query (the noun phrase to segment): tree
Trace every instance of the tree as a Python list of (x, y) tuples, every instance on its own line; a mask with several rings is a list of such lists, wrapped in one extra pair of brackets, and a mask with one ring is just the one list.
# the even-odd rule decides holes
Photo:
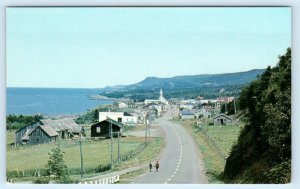
[(233, 146), (230, 155), (227, 159), (224, 171), (224, 177), (229, 182), (274, 183), (286, 183), (290, 181), (291, 177), (291, 49), (288, 48), (286, 54), (279, 57), (279, 63), (274, 68), (268, 67), (264, 73), (247, 87), (242, 90), (240, 98), (240, 108), (246, 112), (247, 122), (238, 139), (238, 143)]
[(54, 177), (60, 180), (62, 180), (68, 177), (68, 170), (66, 165), (63, 159), (63, 154), (65, 153), (61, 151), (60, 147), (57, 147), (50, 150), (52, 151), (48, 153), (49, 155), (49, 159), (47, 165), (47, 171), (49, 175), (54, 175)]

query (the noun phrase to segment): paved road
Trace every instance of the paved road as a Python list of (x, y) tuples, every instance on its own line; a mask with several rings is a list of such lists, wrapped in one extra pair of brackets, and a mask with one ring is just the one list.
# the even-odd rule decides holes
[[(199, 152), (196, 147), (192, 138), (183, 127), (168, 120), (172, 117), (173, 113), (169, 107), (169, 111), (163, 117), (158, 120), (159, 125), (161, 126), (165, 133), (166, 145), (158, 160), (160, 164), (159, 172), (155, 172), (155, 168), (152, 171), (138, 177), (134, 183), (173, 184), (183, 184), (208, 183), (207, 178), (204, 173), (203, 168), (203, 163), (201, 159), (199, 159)], [(153, 160), (152, 162), (153, 166), (157, 160)]]

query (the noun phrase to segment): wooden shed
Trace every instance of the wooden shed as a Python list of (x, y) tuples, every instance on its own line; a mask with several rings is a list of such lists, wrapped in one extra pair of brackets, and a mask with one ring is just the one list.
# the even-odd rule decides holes
[(107, 118), (107, 119), (97, 123), (91, 126), (91, 136), (92, 138), (97, 137), (109, 137), (110, 135), (110, 126), (112, 126), (113, 134), (114, 137), (116, 137), (118, 132), (122, 133), (122, 129), (124, 125), (124, 124), (121, 123), (116, 121), (109, 118)]
[(59, 135), (55, 130), (48, 126), (43, 126), (43, 125), (36, 127), (29, 135), (28, 144), (42, 144), (46, 143), (55, 142), (59, 139), (58, 138)]
[(213, 121), (214, 125), (218, 125), (222, 124), (220, 125), (225, 125), (229, 123), (232, 123), (232, 118), (224, 114), (221, 114), (213, 118)]

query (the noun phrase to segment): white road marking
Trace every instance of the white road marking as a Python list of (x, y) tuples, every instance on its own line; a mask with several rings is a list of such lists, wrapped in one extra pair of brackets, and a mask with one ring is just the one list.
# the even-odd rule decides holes
[(180, 147), (180, 155), (178, 163), (176, 168), (172, 175), (165, 184), (169, 184), (167, 183), (170, 182), (177, 172), (180, 166), (182, 158), (182, 153), (183, 149), (182, 142), (181, 138), (176, 130), (176, 129), (173, 128), (174, 131), (177, 136)]

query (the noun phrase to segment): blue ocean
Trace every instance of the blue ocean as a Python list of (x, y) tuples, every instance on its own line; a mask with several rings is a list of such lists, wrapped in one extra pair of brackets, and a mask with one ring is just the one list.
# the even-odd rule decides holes
[(99, 94), (99, 90), (95, 89), (77, 89), (55, 88), (7, 88), (6, 93), (7, 98), (7, 102), (6, 107), (7, 107), (6, 114), (21, 114), (28, 115), (41, 113), (42, 114), (78, 114), (83, 113), (90, 109), (94, 108), (100, 105), (108, 104), (112, 104), (114, 102), (110, 100), (91, 100), (87, 95), (95, 95)]

